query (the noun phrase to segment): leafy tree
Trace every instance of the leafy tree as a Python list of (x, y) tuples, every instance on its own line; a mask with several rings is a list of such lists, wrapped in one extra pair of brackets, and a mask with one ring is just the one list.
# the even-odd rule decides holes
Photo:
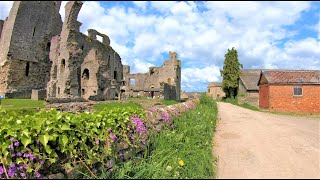
[(222, 88), (223, 90), (226, 94), (226, 98), (234, 98), (237, 96), (239, 83), (240, 69), (241, 68), (243, 68), (243, 66), (240, 62), (239, 63), (237, 50), (233, 47), (230, 51), (228, 48), (228, 52), (225, 55), (225, 59), (224, 63), (223, 70), (220, 71), (223, 79), (222, 84)]

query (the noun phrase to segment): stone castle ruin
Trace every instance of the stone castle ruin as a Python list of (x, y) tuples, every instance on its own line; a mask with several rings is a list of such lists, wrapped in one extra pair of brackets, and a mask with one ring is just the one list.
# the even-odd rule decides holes
[(15, 1), (10, 11), (9, 15), (4, 21), (0, 21), (0, 30), (1, 34), (0, 39), (0, 95), (4, 95), (9, 98), (31, 98), (32, 89), (42, 89), (46, 88), (50, 73), (50, 62), (49, 57), (50, 45), (50, 41), (53, 36), (59, 34), (61, 31), (62, 24), (61, 17), (59, 13), (61, 2), (53, 1), (48, 2), (36, 1)]
[[(65, 19), (62, 28), (61, 34), (53, 37), (51, 43), (50, 56), (51, 64), (50, 79), (47, 90), (47, 98), (82, 98), (92, 100), (109, 100), (119, 96), (120, 83), (123, 78), (122, 75), (122, 69), (123, 67), (120, 56), (114, 51), (110, 45), (110, 40), (108, 36), (100, 33), (93, 29), (88, 29), (88, 37), (80, 32), (80, 27), (81, 23), (76, 20), (83, 3), (73, 1), (67, 3), (65, 9)], [(101, 42), (97, 40), (97, 35), (102, 36), (103, 40)]]
[[(65, 18), (63, 24), (59, 12), (61, 2), (55, 1), (15, 1), (6, 20), (0, 20), (0, 95), (4, 95), (7, 98), (26, 98), (45, 99), (51, 102), (119, 99), (123, 96), (128, 97), (153, 97), (157, 96), (161, 98), (180, 100), (181, 70), (181, 61), (177, 59), (177, 54), (174, 52), (170, 52), (170, 60), (165, 61), (161, 67), (150, 67), (149, 73), (143, 74), (130, 74), (130, 66), (123, 66), (119, 55), (110, 45), (110, 40), (108, 36), (93, 29), (88, 29), (88, 36), (80, 32), (81, 23), (76, 20), (83, 3), (80, 1), (71, 1), (66, 4), (65, 9)], [(137, 84), (130, 84), (130, 79), (135, 79)], [(102, 37), (102, 42), (97, 40), (97, 36)]]
[(181, 61), (177, 59), (177, 53), (173, 52), (169, 52), (170, 59), (165, 61), (162, 66), (158, 67), (149, 67), (149, 72), (142, 74), (141, 73), (135, 74), (130, 74), (130, 66), (125, 65), (123, 69), (124, 78), (125, 84), (121, 89), (122, 94), (126, 97), (144, 97), (169, 99), (180, 100), (180, 96), (181, 86), (180, 88), (181, 80)]

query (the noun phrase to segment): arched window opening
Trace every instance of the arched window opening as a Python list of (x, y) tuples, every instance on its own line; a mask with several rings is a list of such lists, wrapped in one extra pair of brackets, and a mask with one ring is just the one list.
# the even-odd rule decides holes
[(25, 74), (27, 78), (29, 76), (30, 64), (28, 61), (26, 64), (26, 69)]
[(84, 69), (83, 74), (82, 72), (82, 77), (84, 80), (88, 80), (89, 78), (89, 70), (88, 69)]
[(171, 85), (172, 85), (172, 81), (171, 78), (168, 78), (168, 84)]

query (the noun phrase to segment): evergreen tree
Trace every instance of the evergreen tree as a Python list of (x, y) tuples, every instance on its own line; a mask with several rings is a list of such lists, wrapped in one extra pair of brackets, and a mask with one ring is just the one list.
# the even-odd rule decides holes
[(226, 98), (230, 98), (231, 97), (235, 99), (236, 95), (237, 97), (239, 83), (240, 69), (241, 68), (243, 68), (243, 66), (240, 62), (239, 63), (237, 50), (233, 47), (230, 51), (228, 48), (228, 52), (225, 55), (225, 59), (224, 63), (223, 70), (220, 71), (223, 79), (222, 84), (222, 88), (223, 90), (226, 94)]

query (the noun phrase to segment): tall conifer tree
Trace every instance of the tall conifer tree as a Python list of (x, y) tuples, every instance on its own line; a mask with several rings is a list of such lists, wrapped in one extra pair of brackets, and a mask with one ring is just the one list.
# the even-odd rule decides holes
[(226, 94), (226, 98), (234, 98), (237, 96), (239, 83), (240, 72), (240, 68), (244, 67), (243, 66), (239, 61), (238, 59), (238, 55), (237, 50), (233, 47), (230, 51), (228, 48), (228, 51), (225, 55), (225, 59), (224, 63), (223, 70), (220, 71), (223, 79), (222, 84), (222, 88), (223, 90)]

